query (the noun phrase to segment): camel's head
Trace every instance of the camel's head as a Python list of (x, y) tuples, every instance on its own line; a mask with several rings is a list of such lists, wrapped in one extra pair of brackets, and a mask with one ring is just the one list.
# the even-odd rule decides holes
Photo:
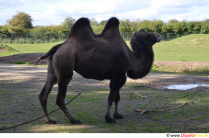
[(152, 47), (156, 42), (160, 42), (162, 40), (161, 36), (157, 33), (151, 33), (147, 32), (143, 29), (139, 30), (139, 31), (134, 33), (130, 41), (131, 45), (133, 50), (136, 51), (137, 49), (137, 47), (142, 47), (140, 46), (144, 47), (149, 48), (147, 47)]

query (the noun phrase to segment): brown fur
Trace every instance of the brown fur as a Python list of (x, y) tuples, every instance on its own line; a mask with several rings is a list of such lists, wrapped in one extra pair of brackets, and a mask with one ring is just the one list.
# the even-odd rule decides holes
[(49, 94), (54, 84), (58, 82), (58, 93), (56, 102), (58, 106), (63, 107), (62, 109), (71, 122), (72, 123), (77, 124), (82, 123), (78, 120), (75, 120), (69, 113), (64, 105), (64, 101), (68, 84), (72, 78), (73, 74), (73, 70), (75, 71), (85, 78), (89, 78), (99, 80), (110, 79), (110, 93), (108, 99), (108, 103), (107, 110), (105, 116), (106, 121), (110, 123), (115, 123), (116, 121), (110, 117), (110, 110), (113, 102), (115, 103), (115, 107), (114, 118), (122, 120), (123, 116), (119, 114), (117, 109), (120, 98), (119, 91), (126, 81), (126, 72), (129, 77), (134, 79), (141, 78), (148, 74), (152, 66), (154, 58), (154, 53), (152, 47), (155, 43), (160, 41), (161, 37), (157, 34), (153, 33), (148, 33), (142, 30), (135, 32), (131, 40), (131, 44), (133, 51), (130, 50), (122, 38), (119, 31), (119, 20), (114, 17), (109, 19), (104, 29), (100, 35), (95, 35), (92, 30), (89, 20), (86, 18), (82, 18), (77, 21), (73, 26), (68, 36), (68, 38), (65, 42), (54, 47), (44, 56), (41, 57), (38, 61), (49, 57), (48, 72), (46, 82), (39, 96), (40, 101), (44, 112), (46, 116), (46, 123), (57, 123), (49, 118), (47, 114), (47, 109), (46, 107), (48, 94)]

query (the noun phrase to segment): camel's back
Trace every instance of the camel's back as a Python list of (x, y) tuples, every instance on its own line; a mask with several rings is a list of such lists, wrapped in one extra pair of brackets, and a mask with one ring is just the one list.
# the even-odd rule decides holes
[(120, 72), (125, 74), (129, 67), (129, 58), (127, 50), (127, 46), (120, 34), (119, 29), (119, 21), (115, 18), (111, 18), (107, 23), (103, 31), (100, 35), (94, 35), (89, 23), (87, 19), (81, 19), (76, 22), (72, 28), (71, 32), (69, 33), (69, 37), (67, 41), (63, 47), (59, 51), (63, 49), (59, 56), (63, 56), (63, 52), (68, 53), (71, 58), (75, 58), (74, 70), (84, 77), (89, 78), (101, 80), (106, 79), (111, 79), (114, 69), (117, 68)]

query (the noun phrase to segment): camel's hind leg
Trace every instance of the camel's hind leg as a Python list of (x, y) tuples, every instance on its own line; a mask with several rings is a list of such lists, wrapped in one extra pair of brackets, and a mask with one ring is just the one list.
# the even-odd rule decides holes
[[(62, 62), (55, 62), (60, 58), (55, 56), (54, 61), (55, 61), (53, 65), (55, 66), (55, 70), (57, 78), (58, 88), (58, 93), (56, 101), (57, 106), (58, 105), (68, 118), (72, 124), (80, 124), (82, 123), (78, 120), (75, 120), (70, 114), (67, 109), (65, 104), (65, 100), (67, 89), (67, 87), (72, 78), (73, 74), (74, 62), (74, 58), (72, 57), (66, 59), (69, 59), (69, 61), (66, 60), (66, 63), (63, 64)], [(63, 59), (65, 59), (64, 56)], [(69, 64), (66, 64), (67, 63)]]
[(54, 84), (57, 82), (57, 78), (56, 78), (54, 70), (52, 64), (51, 59), (49, 59), (48, 70), (47, 74), (47, 78), (44, 86), (40, 94), (39, 95), (39, 99), (43, 109), (45, 115), (45, 119), (47, 123), (52, 124), (56, 124), (56, 121), (51, 120), (48, 115), (47, 108), (47, 100), (48, 96), (51, 91), (51, 88), (52, 90)]
[(59, 80), (58, 81), (58, 93), (56, 103), (58, 105), (68, 118), (72, 124), (80, 124), (82, 123), (78, 120), (75, 120), (70, 114), (67, 109), (64, 101), (66, 96), (67, 86), (70, 81), (72, 77), (70, 78), (62, 78)]

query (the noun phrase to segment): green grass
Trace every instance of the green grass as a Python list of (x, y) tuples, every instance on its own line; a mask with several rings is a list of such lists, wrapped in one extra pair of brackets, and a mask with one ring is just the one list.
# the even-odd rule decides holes
[(154, 48), (155, 56), (155, 61), (183, 61), (202, 62), (209, 62), (209, 53), (209, 35), (207, 34), (194, 34), (186, 36), (185, 36), (169, 41), (163, 41), (159, 43), (156, 43), (153, 48)]
[(17, 51), (1, 51), (0, 53), (0, 57), (2, 57), (16, 54), (25, 53), (44, 53), (48, 51), (54, 46), (63, 42), (57, 42), (55, 43), (50, 43), (34, 44), (7, 44), (7, 46), (8, 46), (16, 50)]
[(24, 61), (16, 61), (16, 64), (24, 64), (31, 65), (32, 63)]

